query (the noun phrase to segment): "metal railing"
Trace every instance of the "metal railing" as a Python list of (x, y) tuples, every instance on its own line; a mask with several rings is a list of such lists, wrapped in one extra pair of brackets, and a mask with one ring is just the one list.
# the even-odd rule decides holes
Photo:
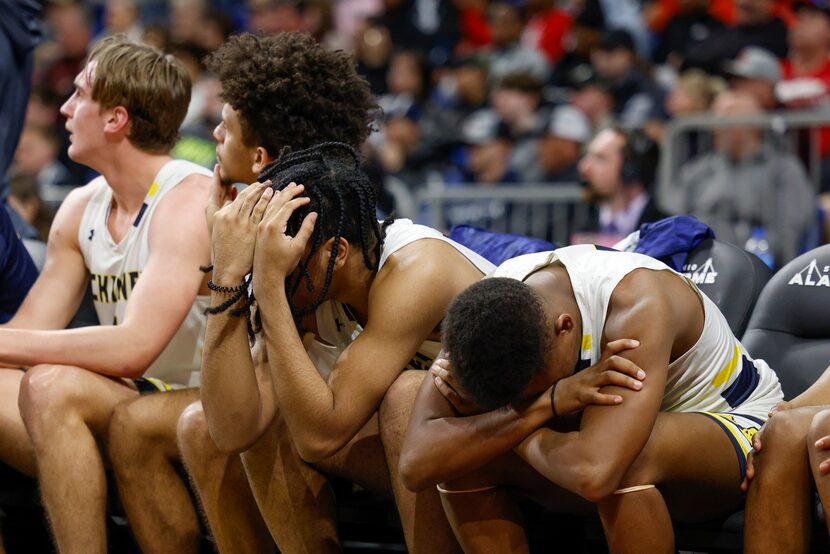
[(764, 143), (794, 154), (801, 159), (817, 191), (822, 176), (822, 167), (819, 149), (819, 132), (826, 127), (830, 128), (830, 108), (807, 111), (788, 111), (772, 112), (764, 115), (726, 118), (708, 115), (687, 117), (674, 120), (667, 125), (662, 149), (657, 192), (656, 196), (661, 207), (670, 212), (677, 213), (681, 210), (683, 192), (678, 179), (681, 169), (686, 163), (711, 151), (713, 147), (711, 130), (741, 127), (756, 127), (764, 130)]

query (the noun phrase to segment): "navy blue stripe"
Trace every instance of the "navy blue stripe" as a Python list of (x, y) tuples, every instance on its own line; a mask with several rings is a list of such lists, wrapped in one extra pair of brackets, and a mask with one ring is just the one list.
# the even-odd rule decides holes
[(745, 478), (746, 470), (746, 460), (742, 448), (728, 427), (719, 419), (710, 414), (703, 412), (696, 412), (709, 418), (716, 422), (720, 426), (727, 436), (732, 444), (737, 456), (740, 468), (741, 482)]
[(620, 252), (620, 251), (613, 248), (595, 244), (594, 247), (595, 245), (596, 250), (603, 251)]
[(133, 224), (134, 227), (137, 227), (139, 224), (148, 207), (148, 206), (147, 202), (143, 203), (141, 208)]
[(761, 426), (765, 425), (765, 421), (757, 417), (737, 412), (735, 412), (730, 415), (734, 415), (746, 418), (756, 423)]
[(740, 373), (737, 379), (726, 389), (720, 394), (731, 407), (735, 408), (745, 401), (754, 392), (758, 385), (760, 378), (757, 370), (754, 365), (746, 356), (742, 356)]

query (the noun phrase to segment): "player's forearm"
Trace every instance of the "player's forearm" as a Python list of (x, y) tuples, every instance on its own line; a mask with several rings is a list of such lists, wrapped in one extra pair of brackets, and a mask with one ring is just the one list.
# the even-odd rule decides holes
[[(257, 440), (267, 425), (262, 422), (266, 417), (250, 351), (246, 321), (244, 317), (233, 317), (227, 311), (208, 317), (201, 372), (201, 397), (210, 434), (219, 449), (227, 453), (243, 451)], [(214, 299), (213, 304), (219, 304), (222, 299)]]
[(550, 409), (539, 404), (521, 413), (509, 406), (482, 414), (465, 417), (440, 417), (410, 422), (399, 463), (399, 472), (404, 484), (411, 490), (416, 491), (463, 476), (485, 465), (492, 460), (508, 452), (551, 418)]
[(342, 415), (345, 405), (336, 411), (333, 392), (312, 362), (302, 343), (282, 286), (269, 287), (267, 294), (258, 295), (268, 358), (268, 363), (280, 412), (290, 430), (300, 454), (306, 461), (313, 462), (327, 457), (338, 451), (360, 430), (360, 426), (348, 426), (351, 419)]
[(0, 329), (0, 363), (17, 367), (30, 367), (42, 364), (50, 364), (76, 366), (108, 376), (132, 379), (140, 377), (160, 353), (162, 349), (156, 348), (144, 341), (127, 324), (117, 326), (94, 326), (63, 330)]
[(563, 488), (594, 502), (606, 497), (613, 492), (630, 464), (623, 453), (615, 452), (613, 447), (604, 448), (604, 444), (588, 437), (585, 432), (577, 432), (561, 433), (548, 428), (542, 428), (531, 435), (513, 450), (537, 471), (552, 482)]

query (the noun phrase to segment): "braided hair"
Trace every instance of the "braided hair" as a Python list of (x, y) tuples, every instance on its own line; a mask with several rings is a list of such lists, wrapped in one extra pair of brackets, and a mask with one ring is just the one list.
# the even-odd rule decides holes
[[(259, 176), (259, 182), (270, 180), (275, 191), (282, 190), (293, 182), (304, 185), (304, 194), (312, 201), (294, 211), (287, 223), (286, 233), (295, 236), (307, 214), (313, 211), (319, 214), (310, 240), (310, 250), (306, 258), (300, 261), (297, 271), (289, 277), (286, 290), (291, 311), (295, 319), (314, 312), (325, 300), (331, 283), (341, 238), (345, 238), (350, 244), (360, 244), (365, 267), (373, 271), (378, 269), (386, 227), (392, 220), (379, 223), (376, 216), (376, 191), (362, 167), (360, 156), (353, 147), (341, 142), (325, 142), (303, 150), (285, 153), (263, 169)], [(304, 280), (307, 292), (314, 292), (314, 285), (308, 270), (309, 262), (322, 245), (330, 238), (334, 239), (324, 282), (315, 301), (305, 308), (294, 305), (294, 296)]]

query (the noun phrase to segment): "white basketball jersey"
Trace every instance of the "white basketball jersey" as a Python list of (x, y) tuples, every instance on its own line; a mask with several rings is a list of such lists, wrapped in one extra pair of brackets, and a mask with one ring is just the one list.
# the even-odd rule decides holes
[(601, 353), (601, 340), (610, 297), (619, 282), (631, 271), (642, 268), (671, 271), (688, 282), (701, 298), (704, 308), (704, 326), (700, 337), (692, 348), (669, 365), (661, 411), (674, 412), (689, 412), (693, 411), (724, 412), (737, 411), (766, 419), (768, 410), (783, 398), (778, 378), (763, 360), (753, 360), (732, 332), (717, 306), (690, 281), (661, 262), (645, 255), (598, 249), (592, 245), (578, 245), (547, 252), (522, 256), (506, 261), (496, 269), (494, 276), (524, 280), (533, 273), (558, 261), (562, 263), (568, 272), (582, 319), (583, 333), (580, 369), (598, 363)]
[[(144, 203), (135, 221), (119, 243), (114, 243), (107, 226), (113, 192), (102, 176), (89, 185), (96, 188), (85, 209), (79, 229), (78, 241), (91, 279), (90, 284), (95, 308), (101, 325), (115, 325), (123, 321), (129, 297), (149, 259), (149, 229), (154, 211), (166, 193), (188, 176), (194, 174), (210, 176), (210, 171), (188, 161), (174, 160), (164, 165), (155, 178), (145, 198)], [(198, 296), (180, 327), (170, 342), (143, 376), (161, 379), (171, 384), (192, 385), (191, 374), (199, 375), (206, 319), (203, 311), (209, 304), (209, 296)]]
[[(320, 338), (328, 344), (315, 341), (309, 351), (309, 355), (324, 378), (328, 377), (337, 359), (344, 349), (364, 330), (347, 306), (330, 299), (318, 307), (315, 314)], [(398, 219), (387, 227), (378, 267), (379, 272), (390, 256), (400, 249), (418, 240), (429, 239), (440, 240), (452, 246), (462, 254), (485, 275), (496, 269), (493, 264), (468, 248), (445, 237), (439, 232), (432, 228), (416, 224), (407, 219)], [(426, 340), (420, 347), (405, 369), (428, 369), (436, 355), (441, 351), (441, 341)]]

